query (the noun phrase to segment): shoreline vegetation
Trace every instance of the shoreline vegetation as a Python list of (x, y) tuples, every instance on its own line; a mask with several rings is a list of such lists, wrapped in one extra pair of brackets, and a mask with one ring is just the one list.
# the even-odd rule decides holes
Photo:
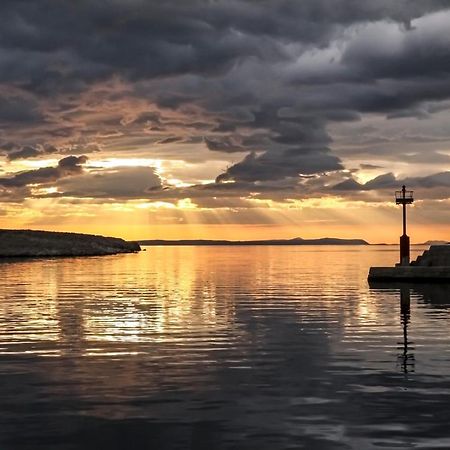
[(0, 229), (0, 258), (35, 257), (91, 256), (112, 255), (122, 253), (129, 253), (141, 251), (139, 244), (135, 242), (129, 242), (120, 238), (106, 237), (102, 236), (77, 233), (40, 231), (32, 230), (14, 230)]

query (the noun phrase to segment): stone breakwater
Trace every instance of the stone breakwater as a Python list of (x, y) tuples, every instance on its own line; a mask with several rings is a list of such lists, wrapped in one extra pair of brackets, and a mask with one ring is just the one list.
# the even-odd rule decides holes
[(140, 251), (140, 246), (135, 242), (129, 242), (119, 238), (108, 237), (76, 233), (50, 232), (45, 231), (23, 230), (0, 230), (0, 257), (41, 257), (64, 256), (93, 256), (108, 255), (122, 253), (128, 253)]
[(450, 267), (450, 245), (446, 244), (447, 245), (433, 245), (415, 260), (416, 261), (411, 262), (411, 266), (420, 267)]

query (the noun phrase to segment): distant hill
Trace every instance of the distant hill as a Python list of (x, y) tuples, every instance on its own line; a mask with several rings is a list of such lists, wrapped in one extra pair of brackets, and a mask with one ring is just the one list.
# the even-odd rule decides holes
[(25, 230), (12, 230), (0, 229), (0, 257), (38, 257), (61, 256), (92, 256), (107, 255), (121, 253), (129, 253), (139, 251), (140, 247), (137, 243), (124, 241), (124, 239), (77, 233), (49, 232), (45, 231)]
[[(450, 242), (438, 240), (430, 240), (425, 242), (419, 243), (411, 243), (411, 246), (424, 246), (439, 245), (443, 245), (450, 244)], [(369, 245), (388, 246), (398, 246), (400, 242), (395, 242), (393, 243), (381, 243), (371, 244)]]
[(218, 240), (139, 240), (138, 243), (145, 246), (235, 246), (258, 245), (370, 245), (367, 241), (360, 239), (318, 238), (320, 239), (303, 239), (298, 237), (293, 239), (258, 240), (240, 241)]
[(449, 243), (448, 241), (436, 240), (430, 240), (423, 243), (417, 245), (445, 245)]

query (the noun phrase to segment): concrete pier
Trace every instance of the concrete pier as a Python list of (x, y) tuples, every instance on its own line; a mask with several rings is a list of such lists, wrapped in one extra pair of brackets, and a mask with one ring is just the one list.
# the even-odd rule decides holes
[(371, 267), (369, 272), (368, 279), (370, 281), (397, 281), (432, 282), (446, 282), (450, 283), (450, 267), (432, 267), (398, 266), (396, 267)]
[(398, 265), (394, 267), (371, 267), (368, 276), (368, 281), (400, 281), (427, 282), (431, 281), (438, 282), (450, 283), (450, 245), (440, 245), (432, 246), (409, 265)]

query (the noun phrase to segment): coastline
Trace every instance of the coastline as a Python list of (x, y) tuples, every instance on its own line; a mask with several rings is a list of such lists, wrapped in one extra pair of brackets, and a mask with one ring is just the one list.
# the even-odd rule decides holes
[(36, 230), (14, 230), (0, 229), (0, 258), (25, 258), (58, 257), (101, 256), (123, 253), (131, 253), (140, 251), (141, 249), (138, 243), (126, 241), (120, 238), (108, 237), (103, 236), (78, 233), (56, 232), (52, 232)]
[(216, 240), (204, 240), (200, 239), (184, 240), (165, 240), (161, 239), (149, 240), (137, 240), (138, 244), (144, 246), (258, 246), (263, 245), (270, 246), (274, 246), (278, 245), (283, 246), (325, 245), (348, 245), (361, 246), (372, 245), (361, 239), (349, 239), (329, 238), (309, 239), (295, 238), (293, 239), (252, 240), (244, 241)]

